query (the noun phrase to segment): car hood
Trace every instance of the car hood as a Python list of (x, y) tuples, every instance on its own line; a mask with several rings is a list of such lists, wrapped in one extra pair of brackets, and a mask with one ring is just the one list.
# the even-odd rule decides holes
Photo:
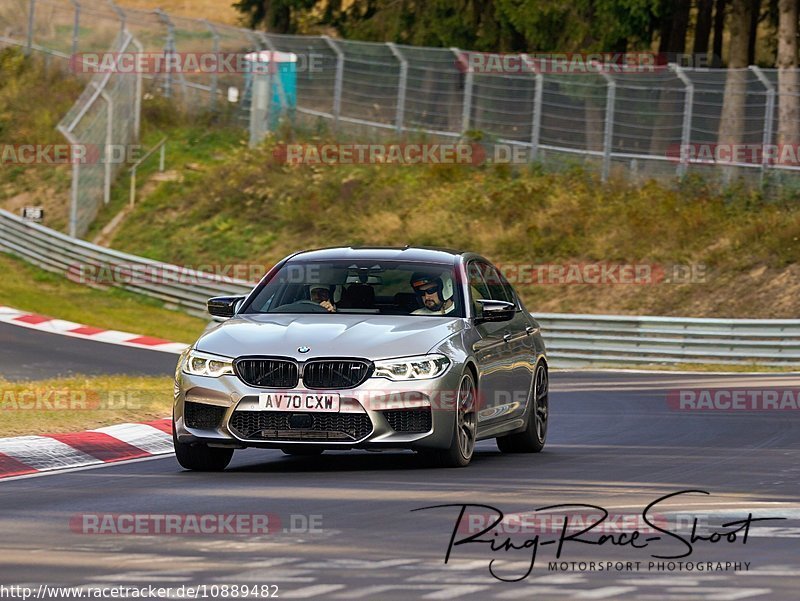
[[(198, 350), (233, 358), (245, 355), (275, 355), (291, 357), (301, 360), (317, 357), (359, 357), (373, 360), (426, 353), (439, 342), (463, 329), (463, 319), (442, 317), (334, 314), (261, 314), (257, 315), (241, 315), (223, 322), (200, 337), (195, 346)], [(297, 350), (301, 347), (309, 347), (309, 351), (303, 354)]]

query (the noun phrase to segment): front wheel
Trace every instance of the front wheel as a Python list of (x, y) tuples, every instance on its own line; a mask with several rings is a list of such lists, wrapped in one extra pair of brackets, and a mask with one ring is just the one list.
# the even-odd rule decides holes
[(533, 389), (531, 397), (532, 403), (525, 430), (520, 433), (497, 437), (497, 445), (501, 452), (508, 453), (533, 453), (542, 451), (545, 445), (549, 413), (549, 390), (548, 375), (546, 366), (540, 362), (537, 366), (534, 379)]
[(234, 449), (219, 448), (212, 448), (205, 445), (193, 445), (179, 442), (175, 434), (173, 425), (173, 441), (175, 450), (175, 454), (179, 464), (184, 468), (190, 470), (211, 472), (218, 471), (222, 471), (227, 467), (231, 460), (233, 455)]
[(437, 465), (441, 467), (465, 467), (471, 462), (476, 440), (477, 424), (475, 384), (471, 373), (467, 372), (463, 375), (459, 385), (455, 416), (455, 427), (450, 447), (432, 452), (432, 457)]

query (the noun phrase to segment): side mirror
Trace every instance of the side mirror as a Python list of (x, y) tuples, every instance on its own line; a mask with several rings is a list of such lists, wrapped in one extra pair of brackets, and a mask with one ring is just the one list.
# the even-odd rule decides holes
[(207, 311), (213, 316), (227, 318), (234, 316), (237, 308), (237, 304), (245, 298), (244, 296), (233, 296), (229, 297), (216, 297), (212, 298), (207, 301)]
[(480, 309), (475, 319), (475, 323), (508, 321), (514, 318), (516, 311), (516, 307), (514, 303), (499, 300), (477, 299), (476, 301), (479, 305)]

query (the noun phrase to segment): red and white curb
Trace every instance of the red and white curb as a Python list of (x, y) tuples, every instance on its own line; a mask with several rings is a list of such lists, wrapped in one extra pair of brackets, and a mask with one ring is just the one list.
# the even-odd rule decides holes
[(7, 306), (0, 306), (0, 321), (11, 324), (50, 333), (124, 346), (147, 349), (176, 354), (180, 354), (187, 346), (186, 344), (173, 342), (155, 337), (145, 336), (113, 330), (108, 330), (89, 326), (73, 322), (21, 311)]
[(173, 452), (171, 419), (167, 418), (145, 423), (129, 423), (110, 426), (82, 432), (72, 433), (16, 437), (0, 439), (0, 479), (65, 469), (84, 467), (168, 454)]

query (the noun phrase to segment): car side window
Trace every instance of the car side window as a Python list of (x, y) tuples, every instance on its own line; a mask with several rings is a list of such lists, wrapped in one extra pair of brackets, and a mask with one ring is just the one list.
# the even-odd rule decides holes
[(470, 295), (470, 301), (473, 311), (477, 311), (477, 300), (482, 299), (492, 299), (489, 290), (484, 280), (477, 262), (471, 260), (467, 267), (467, 273)]
[(482, 274), (487, 286), (492, 300), (497, 300), (509, 302), (514, 302), (513, 297), (509, 296), (505, 287), (504, 287), (502, 278), (498, 271), (493, 266), (481, 262), (480, 267)]
[(510, 302), (514, 303), (518, 310), (520, 307), (518, 296), (515, 290), (507, 280), (503, 274), (498, 271), (500, 277), (501, 283)]

